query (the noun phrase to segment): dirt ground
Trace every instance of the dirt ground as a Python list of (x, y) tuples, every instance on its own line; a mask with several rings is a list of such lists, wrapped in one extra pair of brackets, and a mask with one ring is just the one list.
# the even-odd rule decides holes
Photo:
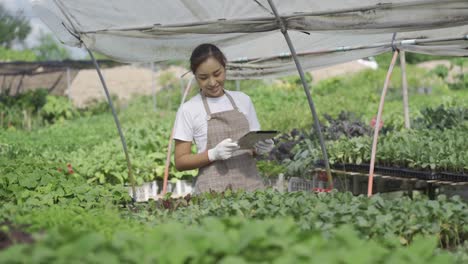
[[(109, 90), (112, 95), (116, 95), (119, 99), (125, 101), (131, 98), (135, 95), (150, 95), (154, 91), (160, 90), (163, 85), (160, 81), (164, 82), (173, 81), (177, 87), (180, 85), (180, 76), (187, 72), (187, 69), (181, 67), (173, 66), (163, 70), (156, 70), (152, 72), (151, 68), (147, 65), (129, 65), (105, 69), (102, 70), (105, 79)], [(77, 72), (72, 72), (71, 77), (73, 80), (68, 91), (65, 75), (50, 76), (41, 82), (52, 82), (52, 85), (44, 87), (50, 87), (54, 86), (52, 93), (59, 94), (68, 95), (76, 106), (82, 107), (93, 100), (105, 100), (105, 94), (95, 69), (90, 69)], [(326, 78), (359, 72), (370, 67), (358, 61), (353, 61), (311, 71), (314, 84)], [(429, 70), (433, 69), (438, 65), (443, 65), (450, 69), (448, 81), (452, 80), (455, 75), (460, 73), (459, 67), (450, 65), (450, 62), (446, 60), (430, 61), (418, 64), (418, 66)], [(24, 86), (28, 87), (38, 82), (26, 78), (22, 81)], [(16, 87), (18, 80), (8, 86)], [(3, 80), (4, 84), (10, 82)], [(189, 78), (190, 74), (188, 74), (185, 79)]]
[(350, 61), (352, 62), (348, 62), (340, 64), (339, 64), (324, 68), (315, 70), (310, 72), (313, 78), (313, 83), (317, 83), (322, 80), (333, 77), (347, 74), (354, 73), (367, 69), (371, 68), (357, 61)]
[[(166, 74), (166, 78), (169, 71), (176, 80), (188, 70), (181, 67), (172, 66), (167, 69), (154, 72), (154, 84), (152, 84), (152, 73), (150, 67), (141, 67), (129, 65), (107, 69), (102, 71), (109, 90), (111, 94), (117, 95), (120, 100), (127, 100), (131, 98), (135, 95), (151, 95), (154, 88), (157, 92), (162, 86), (158, 81), (162, 75)], [(101, 100), (105, 100), (105, 95), (97, 74), (95, 70), (81, 70), (76, 76), (72, 83), (70, 91), (68, 92), (69, 96), (75, 105), (82, 108), (88, 102), (94, 99)], [(313, 81), (317, 82), (321, 80), (335, 76), (357, 72), (369, 67), (354, 61), (312, 71)]]
[[(448, 68), (449, 69), (449, 73), (447, 77), (447, 82), (451, 83), (455, 82), (456, 78), (457, 75), (461, 74), (461, 70), (460, 66), (452, 65), (450, 61), (446, 60), (432, 60), (434, 61), (429, 61), (417, 64), (417, 66), (428, 70), (432, 70), (438, 66), (438, 65), (442, 65)], [(464, 66), (464, 73), (468, 73), (468, 68)]]
[[(159, 82), (161, 76), (166, 74), (165, 79), (176, 79), (186, 72), (184, 68), (172, 66), (167, 69), (154, 72), (152, 78), (152, 70), (148, 67), (128, 65), (124, 66), (101, 70), (111, 95), (117, 95), (119, 99), (125, 101), (129, 99), (134, 95), (147, 95), (152, 94), (153, 90), (158, 91), (162, 86)], [(94, 99), (101, 100), (105, 100), (105, 94), (101, 83), (95, 69), (89, 70), (81, 70), (77, 75), (73, 81), (68, 95), (76, 106), (83, 107), (89, 102)], [(171, 75), (169, 78), (167, 74)]]

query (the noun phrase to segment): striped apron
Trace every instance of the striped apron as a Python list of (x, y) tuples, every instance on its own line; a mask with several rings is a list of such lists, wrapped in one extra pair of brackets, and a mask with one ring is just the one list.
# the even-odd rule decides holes
[[(237, 190), (242, 189), (248, 191), (259, 189), (264, 187), (263, 181), (258, 174), (255, 161), (250, 150), (237, 150), (230, 159), (215, 161), (208, 165), (199, 169), (199, 173), (196, 178), (195, 189), (195, 193), (207, 192), (212, 190), (217, 192), (221, 192), (227, 189)], [(249, 124), (246, 117), (239, 109), (230, 95), (225, 92), (234, 109), (216, 113), (211, 113), (206, 98), (202, 93), (202, 99), (207, 115), (207, 121), (208, 125), (207, 134), (207, 149), (213, 148), (224, 139), (229, 138), (236, 141), (245, 134), (249, 132)]]

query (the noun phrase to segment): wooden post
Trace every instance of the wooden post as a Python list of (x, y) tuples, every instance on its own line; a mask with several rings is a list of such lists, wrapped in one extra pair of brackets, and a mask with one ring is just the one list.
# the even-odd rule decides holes
[(380, 128), (379, 123), (380, 125), (385, 100), (385, 96), (390, 82), (390, 78), (399, 52), (395, 51), (391, 61), (382, 92), (378, 109), (376, 121), (376, 126), (375, 124), (373, 139), (371, 153), (371, 158), (369, 171), (368, 184), (368, 197), (372, 196), (373, 187), (374, 169), (376, 155), (377, 147), (378, 136)]
[(15, 94), (15, 96), (20, 94), (21, 89), (22, 87), (23, 81), (25, 77), (25, 74), (23, 74), (20, 79), (19, 84), (18, 82), (17, 88)]
[(0, 87), (0, 95), (2, 93), (5, 86), (6, 80), (6, 75), (3, 75), (3, 78), (2, 83)]
[(71, 97), (71, 77), (70, 68), (68, 67), (67, 66), (66, 71), (67, 84), (67, 88), (66, 92), (65, 92), (69, 100), (73, 99)]
[(410, 129), (409, 107), (408, 100), (408, 87), (406, 73), (406, 69), (405, 52), (401, 50), (400, 55), (400, 60), (402, 79), (402, 91), (403, 97), (404, 117), (405, 127), (406, 129)]

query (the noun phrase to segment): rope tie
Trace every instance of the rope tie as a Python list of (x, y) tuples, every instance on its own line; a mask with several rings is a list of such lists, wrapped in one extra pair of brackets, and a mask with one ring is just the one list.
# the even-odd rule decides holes
[(396, 47), (395, 42), (396, 34), (398, 33), (394, 32), (396, 33), (393, 33), (391, 45), (393, 52), (397, 51), (399, 52), (400, 50)]

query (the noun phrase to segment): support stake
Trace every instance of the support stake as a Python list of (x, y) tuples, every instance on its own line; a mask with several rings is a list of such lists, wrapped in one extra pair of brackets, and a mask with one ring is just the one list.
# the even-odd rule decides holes
[(400, 55), (400, 62), (402, 78), (402, 90), (403, 98), (404, 116), (405, 129), (410, 129), (409, 109), (408, 96), (408, 86), (407, 82), (405, 52), (401, 50)]
[(373, 141), (372, 146), (371, 159), (369, 171), (368, 188), (368, 197), (372, 196), (373, 183), (374, 169), (376, 153), (377, 148), (378, 134), (380, 129), (381, 117), (385, 100), (385, 97), (390, 80), (391, 75), (399, 52), (396, 50), (394, 53), (392, 60), (389, 67), (384, 85), (382, 92), (380, 101), (378, 109), (377, 117), (374, 130)]
[(71, 71), (69, 67), (67, 67), (66, 70), (67, 85), (67, 89), (66, 89), (65, 93), (70, 101), (72, 99), (71, 96), (71, 75), (70, 71)]
[[(175, 132), (175, 126), (177, 122), (177, 115), (176, 115), (170, 137), (169, 138), (167, 155), (166, 156), (166, 160), (164, 173), (163, 184), (162, 194), (163, 196), (166, 194), (169, 174), (169, 170), (171, 158), (173, 141), (173, 137)], [(180, 110), (184, 103), (187, 96), (191, 88), (192, 83), (194, 79), (195, 78), (191, 78), (188, 83), (182, 96), (181, 102), (179, 108)]]

